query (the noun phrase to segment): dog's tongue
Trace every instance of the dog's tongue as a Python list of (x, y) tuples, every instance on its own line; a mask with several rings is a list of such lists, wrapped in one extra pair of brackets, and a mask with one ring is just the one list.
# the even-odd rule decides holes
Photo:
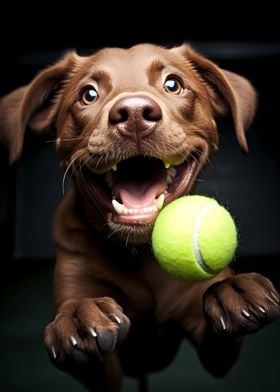
[(153, 205), (155, 199), (166, 190), (167, 184), (167, 178), (166, 171), (161, 161), (158, 160), (146, 159), (145, 162), (140, 162), (135, 159), (131, 159), (126, 161), (125, 165), (120, 166), (116, 175), (116, 180), (113, 187), (113, 194), (126, 208), (135, 209), (141, 209)]
[(118, 196), (122, 203), (126, 208), (139, 209), (153, 205), (154, 201), (159, 195), (165, 191), (166, 187), (166, 181), (162, 181), (164, 180), (152, 183), (148, 181), (140, 184), (136, 182), (124, 182), (117, 184), (114, 190), (114, 194)]

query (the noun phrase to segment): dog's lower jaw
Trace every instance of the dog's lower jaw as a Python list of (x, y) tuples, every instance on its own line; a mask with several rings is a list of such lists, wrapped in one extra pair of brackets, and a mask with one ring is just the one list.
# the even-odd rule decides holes
[(112, 218), (114, 214), (110, 211), (106, 210), (102, 204), (98, 205), (92, 202), (84, 188), (79, 186), (78, 182), (74, 188), (76, 189), (77, 199), (76, 204), (77, 202), (78, 213), (84, 223), (95, 233), (99, 233), (104, 240), (109, 239), (114, 243), (122, 243), (126, 246), (129, 244), (133, 245), (144, 244), (149, 242), (154, 221), (157, 215), (155, 212), (152, 220), (150, 215), (149, 219), (141, 224), (129, 224), (117, 223)]
[(117, 223), (112, 220), (112, 213), (108, 214), (108, 218), (107, 222), (111, 233), (107, 235), (114, 241), (120, 241), (127, 245), (129, 244), (134, 245), (149, 243), (150, 239), (154, 220), (141, 225), (139, 224), (135, 225), (129, 224), (123, 224)]

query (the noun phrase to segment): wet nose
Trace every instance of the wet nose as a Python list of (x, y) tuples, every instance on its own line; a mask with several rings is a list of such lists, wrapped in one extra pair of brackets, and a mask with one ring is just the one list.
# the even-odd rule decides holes
[(146, 137), (154, 131), (158, 122), (162, 119), (162, 112), (159, 104), (152, 99), (146, 96), (135, 96), (131, 97), (124, 97), (118, 100), (112, 107), (109, 113), (109, 121), (111, 125), (117, 126), (117, 128), (122, 135), (129, 137), (135, 137), (136, 135), (141, 138)]

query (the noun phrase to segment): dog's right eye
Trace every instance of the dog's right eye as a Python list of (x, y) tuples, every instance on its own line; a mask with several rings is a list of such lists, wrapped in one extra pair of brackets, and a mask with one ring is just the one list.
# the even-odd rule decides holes
[(164, 84), (164, 88), (166, 92), (171, 93), (178, 95), (179, 94), (183, 91), (183, 88), (182, 83), (176, 78), (171, 76), (166, 79)]
[(81, 100), (84, 105), (88, 105), (94, 102), (98, 99), (99, 96), (97, 90), (92, 86), (87, 86), (89, 87), (85, 88), (82, 94)]

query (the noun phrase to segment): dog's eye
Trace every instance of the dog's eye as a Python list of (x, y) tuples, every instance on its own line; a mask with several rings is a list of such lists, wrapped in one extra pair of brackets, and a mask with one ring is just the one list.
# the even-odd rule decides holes
[(98, 99), (99, 96), (97, 91), (93, 86), (89, 86), (83, 91), (82, 95), (81, 100), (83, 104), (88, 105), (94, 102)]
[(166, 79), (164, 83), (164, 88), (166, 92), (175, 94), (179, 94), (182, 92), (183, 88), (182, 84), (175, 78), (174, 77), (170, 77)]

